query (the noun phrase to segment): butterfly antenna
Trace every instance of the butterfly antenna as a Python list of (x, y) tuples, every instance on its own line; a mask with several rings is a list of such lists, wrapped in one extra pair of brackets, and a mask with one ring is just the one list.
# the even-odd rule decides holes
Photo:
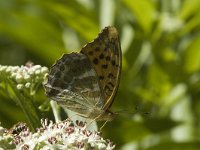
[(136, 114), (138, 112), (133, 111), (135, 112), (131, 112), (126, 110), (119, 110), (117, 111), (116, 112), (116, 113), (121, 114), (128, 114), (133, 115), (131, 114)]
[(151, 113), (149, 112), (143, 112), (137, 108), (133, 111), (121, 110), (115, 112), (121, 115), (126, 116), (128, 115), (129, 117), (133, 117), (133, 116), (138, 114), (143, 115), (148, 115)]

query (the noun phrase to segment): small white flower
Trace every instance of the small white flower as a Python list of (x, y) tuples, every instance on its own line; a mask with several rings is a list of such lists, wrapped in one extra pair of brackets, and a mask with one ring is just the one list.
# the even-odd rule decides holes
[(47, 67), (42, 67), (41, 69), (41, 73), (48, 73), (49, 71)]
[(20, 74), (16, 74), (16, 81), (19, 83), (23, 81), (23, 76)]
[(24, 77), (25, 80), (29, 80), (31, 76), (29, 74), (25, 74)]
[(17, 73), (13, 72), (11, 72), (11, 78), (16, 78)]
[(12, 68), (12, 72), (17, 72), (19, 70), (19, 66), (13, 66)]
[(24, 85), (22, 84), (18, 84), (17, 87), (18, 91), (19, 90), (23, 89)]
[(28, 69), (28, 74), (33, 75), (34, 74), (34, 70), (30, 69), (29, 71)]
[(37, 75), (41, 73), (41, 71), (40, 70), (36, 70), (35, 73)]
[(6, 68), (6, 73), (7, 73), (11, 72), (12, 68), (13, 67), (9, 66)]
[(0, 69), (0, 71), (5, 71), (7, 68), (7, 66), (1, 66)]
[(26, 88), (30, 88), (31, 84), (30, 82), (27, 82), (25, 85)]
[(6, 131), (5, 130), (4, 128), (0, 126), (0, 135), (4, 135), (2, 134)]
[(161, 25), (161, 29), (163, 29), (163, 31), (171, 32), (178, 31), (176, 30), (181, 29), (184, 24), (184, 22), (177, 17), (173, 16), (172, 16), (168, 13), (164, 13), (162, 16)]
[(98, 149), (105, 149), (106, 147), (107, 146), (103, 143), (99, 143), (98, 145)]
[(31, 68), (36, 71), (37, 70), (41, 69), (41, 66), (39, 65), (35, 65)]

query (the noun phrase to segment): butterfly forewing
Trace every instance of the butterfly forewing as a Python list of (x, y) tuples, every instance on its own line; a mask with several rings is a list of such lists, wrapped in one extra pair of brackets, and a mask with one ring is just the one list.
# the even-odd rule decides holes
[(96, 39), (82, 48), (81, 53), (84, 53), (89, 59), (92, 65), (97, 73), (101, 90), (103, 96), (101, 100), (105, 102), (104, 103), (103, 109), (108, 109), (111, 105), (113, 101), (115, 95), (118, 88), (120, 78), (121, 68), (121, 50), (120, 43), (118, 35), (118, 33), (115, 27), (110, 26), (103, 29)]
[(45, 85), (46, 90), (46, 94), (52, 99), (56, 101), (63, 106), (75, 111), (79, 113), (84, 113), (84, 110), (87, 111), (95, 105), (99, 106), (99, 107), (103, 106), (103, 102), (102, 104), (100, 100), (101, 94), (98, 79), (96, 73), (92, 67), (88, 59), (84, 54), (80, 53), (72, 53), (70, 54), (64, 54), (61, 59), (58, 60), (51, 68), (50, 74), (48, 76), (48, 81)]

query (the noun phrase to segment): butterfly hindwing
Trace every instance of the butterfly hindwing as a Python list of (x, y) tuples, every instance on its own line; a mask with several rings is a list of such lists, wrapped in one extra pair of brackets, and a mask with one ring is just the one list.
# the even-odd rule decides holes
[(103, 109), (108, 109), (111, 105), (113, 101), (115, 95), (118, 88), (120, 78), (121, 68), (121, 51), (120, 42), (119, 40), (118, 33), (115, 27), (110, 26), (103, 29), (96, 39), (90, 43), (89, 43), (81, 49), (81, 53), (84, 53), (89, 59), (92, 65), (97, 73), (99, 80), (103, 98), (102, 99), (104, 104)]

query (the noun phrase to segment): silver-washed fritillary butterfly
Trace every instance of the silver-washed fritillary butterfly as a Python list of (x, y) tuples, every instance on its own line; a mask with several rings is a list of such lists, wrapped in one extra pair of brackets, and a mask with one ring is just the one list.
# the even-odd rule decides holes
[(51, 68), (50, 72), (48, 76), (48, 80), (45, 86), (47, 96), (54, 100), (63, 107), (73, 111), (79, 113), (80, 116), (92, 119), (99, 120), (112, 120), (116, 113), (109, 111), (110, 106), (111, 107), (119, 85), (121, 69), (122, 65), (122, 57), (119, 37), (116, 28), (112, 26), (104, 28), (100, 34), (91, 42), (84, 46), (79, 53), (64, 54)]

